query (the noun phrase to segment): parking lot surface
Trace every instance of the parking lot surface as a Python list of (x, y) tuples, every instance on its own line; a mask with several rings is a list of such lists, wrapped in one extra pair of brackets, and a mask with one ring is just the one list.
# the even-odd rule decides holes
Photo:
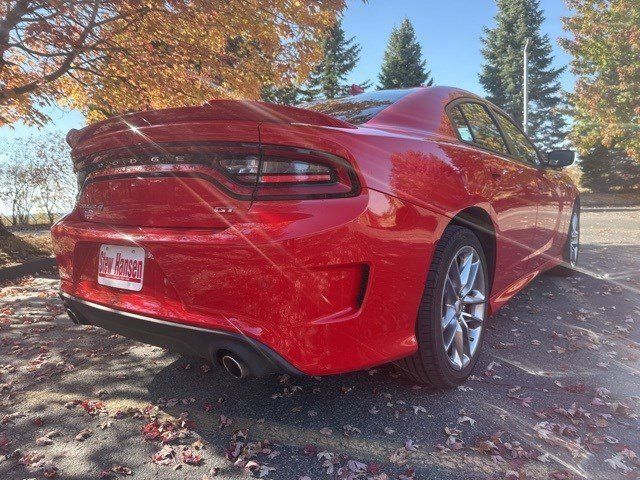
[(542, 275), (489, 320), (483, 353), (473, 377), (460, 388), (445, 392), (427, 390), (411, 383), (393, 366), (325, 378), (274, 378), (237, 380), (202, 360), (174, 355), (159, 348), (143, 345), (92, 327), (73, 326), (57, 297), (57, 281), (53, 275), (21, 280), (0, 289), (0, 478), (177, 478), (196, 479), (264, 477), (276, 479), (372, 478), (377, 479), (590, 479), (639, 478), (640, 474), (640, 281), (640, 209), (630, 207), (583, 209), (581, 274), (569, 279)]

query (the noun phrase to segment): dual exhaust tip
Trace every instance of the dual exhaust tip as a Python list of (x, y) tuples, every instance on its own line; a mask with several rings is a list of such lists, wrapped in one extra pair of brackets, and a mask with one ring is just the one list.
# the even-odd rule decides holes
[[(220, 358), (220, 362), (225, 371), (235, 378), (240, 379), (248, 377), (250, 373), (249, 369), (243, 361), (230, 353), (226, 352)], [(74, 324), (79, 325), (85, 324), (79, 316), (71, 309), (67, 307), (66, 312)]]

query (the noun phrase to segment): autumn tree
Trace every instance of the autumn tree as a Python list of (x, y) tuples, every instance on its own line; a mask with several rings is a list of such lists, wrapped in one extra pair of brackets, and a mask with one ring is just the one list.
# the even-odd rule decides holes
[(497, 0), (498, 11), (493, 28), (485, 28), (482, 40), (484, 61), (479, 78), (489, 100), (503, 109), (519, 122), (523, 122), (523, 53), (526, 40), (529, 39), (529, 120), (528, 131), (538, 145), (548, 150), (563, 144), (566, 134), (566, 122), (564, 118), (564, 100), (559, 79), (565, 68), (555, 68), (550, 37), (540, 31), (545, 18), (539, 0)]
[(395, 27), (390, 36), (384, 56), (382, 67), (379, 75), (380, 89), (387, 89), (416, 87), (424, 84), (429, 86), (433, 84), (431, 72), (426, 70), (426, 62), (422, 57), (422, 50), (416, 36), (414, 28), (409, 19), (405, 18), (399, 27)]
[(31, 153), (29, 142), (24, 139), (13, 139), (0, 144), (0, 158), (4, 161), (0, 162), (0, 201), (11, 213), (11, 222), (13, 226), (28, 224), (30, 215), (36, 203), (37, 193), (38, 173), (35, 158)]
[(570, 68), (577, 77), (575, 91), (571, 97), (573, 108), (574, 123), (571, 134), (572, 141), (584, 158), (581, 164), (583, 176), (593, 189), (640, 188), (640, 169), (630, 163), (632, 159), (640, 163), (640, 10), (637, 0), (568, 0), (567, 4), (574, 12), (573, 16), (564, 19), (565, 25), (573, 37), (562, 40), (562, 44), (574, 57)]
[(311, 2), (293, 2), (286, 0), (7, 0), (0, 3), (0, 123), (9, 124), (19, 119), (29, 124), (43, 124), (48, 120), (40, 107), (52, 103), (77, 108), (93, 120), (133, 110), (202, 103), (213, 97), (234, 98), (259, 98), (264, 84), (280, 86), (291, 79), (304, 80), (321, 55), (321, 40), (345, 6), (344, 0), (319, 0)]
[(63, 134), (57, 132), (47, 132), (28, 139), (31, 159), (35, 163), (36, 197), (36, 204), (40, 211), (46, 215), (49, 223), (53, 223), (58, 216), (71, 210), (75, 201), (77, 190), (77, 184), (70, 157), (70, 149)]

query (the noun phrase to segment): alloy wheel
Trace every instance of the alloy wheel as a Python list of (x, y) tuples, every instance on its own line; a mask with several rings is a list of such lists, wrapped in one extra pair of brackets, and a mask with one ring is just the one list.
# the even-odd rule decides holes
[(484, 268), (478, 252), (472, 246), (463, 246), (454, 256), (449, 266), (442, 294), (441, 325), (444, 349), (451, 365), (456, 370), (461, 370), (468, 366), (474, 356), (477, 352), (486, 310), (486, 290)]
[(579, 245), (580, 233), (579, 216), (577, 212), (574, 212), (571, 219), (570, 229), (569, 236), (569, 260), (571, 267), (576, 267), (579, 253)]

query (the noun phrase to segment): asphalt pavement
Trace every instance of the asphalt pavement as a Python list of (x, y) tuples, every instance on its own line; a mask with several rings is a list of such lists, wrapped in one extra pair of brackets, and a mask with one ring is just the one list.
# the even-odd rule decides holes
[(464, 385), (448, 392), (430, 391), (411, 383), (393, 366), (325, 378), (286, 378), (236, 380), (202, 360), (178, 356), (119, 337), (96, 328), (72, 326), (56, 295), (57, 281), (54, 277), (27, 278), (0, 289), (0, 478), (173, 478), (188, 479), (265, 477), (275, 479), (387, 478), (412, 479), (579, 479), (639, 478), (640, 465), (640, 329), (640, 208), (585, 208), (582, 217), (582, 273), (571, 279), (542, 275), (489, 320), (483, 353), (473, 377)]

